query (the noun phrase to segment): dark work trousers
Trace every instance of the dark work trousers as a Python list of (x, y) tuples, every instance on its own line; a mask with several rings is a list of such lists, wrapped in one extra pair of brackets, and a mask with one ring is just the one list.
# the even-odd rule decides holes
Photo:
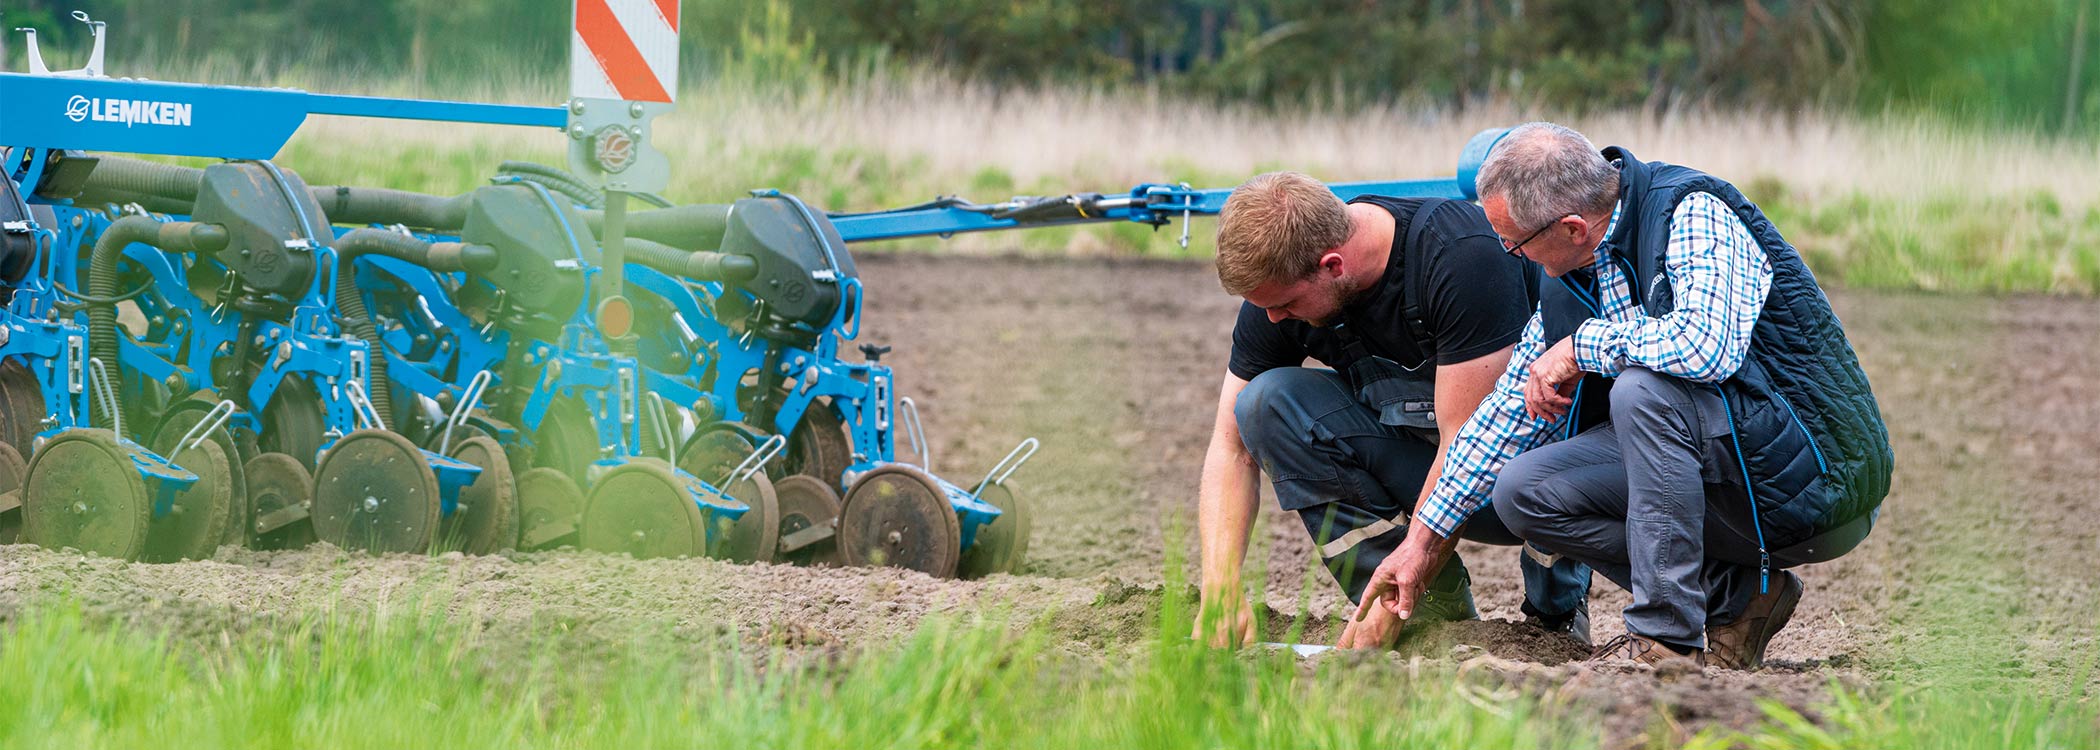
[[(1538, 548), (1585, 562), (1634, 596), (1624, 615), (1627, 631), (1683, 647), (1704, 648), (1706, 626), (1731, 623), (1760, 588), (1759, 547), (1752, 524), (1750, 501), (1740, 483), (1725, 480), (1734, 467), (1712, 446), (1725, 444), (1731, 428), (1719, 392), (1710, 384), (1689, 381), (1636, 367), (1622, 372), (1611, 389), (1610, 419), (1574, 437), (1522, 453), (1503, 467), (1490, 504), (1506, 528)], [(1871, 517), (1788, 548), (1771, 550), (1773, 569), (1832, 559), (1856, 546), (1872, 522)]]
[[(1357, 400), (1345, 379), (1333, 370), (1295, 367), (1268, 370), (1250, 381), (1236, 401), (1235, 416), (1244, 444), (1271, 479), (1282, 509), (1300, 514), (1324, 563), (1353, 602), (1359, 600), (1374, 571), (1404, 540), (1408, 519), (1439, 449), (1433, 442), (1403, 428), (1382, 424), (1374, 411)], [(1517, 554), (1526, 586), (1526, 614), (1563, 616), (1587, 599), (1590, 569), (1565, 558), (1548, 569), (1524, 554)], [(1462, 538), (1498, 545), (1522, 544), (1492, 513), (1477, 513), (1461, 532)], [(1463, 567), (1456, 555), (1445, 567)]]

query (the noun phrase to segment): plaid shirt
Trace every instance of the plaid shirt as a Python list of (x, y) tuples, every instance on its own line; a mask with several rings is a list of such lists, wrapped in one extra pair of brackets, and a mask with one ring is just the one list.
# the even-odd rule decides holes
[[(1598, 290), (1598, 315), (1582, 324), (1573, 335), (1574, 358), (1584, 372), (1614, 376), (1630, 365), (1699, 382), (1720, 382), (1731, 376), (1745, 361), (1755, 324), (1772, 282), (1773, 268), (1741, 219), (1721, 199), (1706, 193), (1692, 193), (1677, 205), (1672, 216), (1663, 272), (1675, 295), (1675, 310), (1660, 317), (1647, 317), (1619, 265), (1611, 260), (1612, 243), (1600, 243), (1593, 266)], [(1540, 316), (1534, 313), (1495, 389), (1461, 428), (1448, 450), (1443, 474), (1415, 517), (1446, 538), (1489, 499), (1494, 480), (1506, 463), (1520, 453), (1561, 438), (1566, 417), (1538, 420), (1526, 414), (1523, 388), (1532, 364), (1548, 347)], [(1616, 231), (1623, 205), (1615, 208), (1605, 236)]]

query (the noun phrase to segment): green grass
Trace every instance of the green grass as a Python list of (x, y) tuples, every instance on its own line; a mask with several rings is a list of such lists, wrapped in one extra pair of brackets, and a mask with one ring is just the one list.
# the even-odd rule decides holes
[(725, 642), (697, 653), (663, 638), (641, 634), (605, 656), (552, 636), (521, 654), (448, 621), (412, 614), (321, 619), (228, 641), (167, 636), (102, 621), (62, 602), (36, 607), (10, 624), (0, 642), (0, 746), (11, 748), (470, 747), (1282, 747), (1511, 747), (1591, 745), (1564, 715), (1526, 700), (1484, 701), (1485, 687), (1462, 692), (1446, 673), (1328, 668), (1304, 673), (1286, 657), (1240, 657), (1161, 639), (1126, 662), (1053, 652), (1036, 631), (1010, 629), (997, 620), (933, 622), (902, 644), (847, 656), (842, 662)]
[[(323, 617), (236, 637), (186, 631), (176, 636), (113, 621), (53, 599), (14, 617), (0, 636), (0, 746), (11, 748), (153, 747), (159, 750), (298, 747), (361, 748), (432, 747), (1029, 747), (1034, 748), (1401, 747), (1592, 748), (1599, 740), (1581, 705), (1562, 705), (1438, 665), (1415, 668), (1384, 659), (1329, 659), (1312, 668), (1280, 655), (1216, 653), (1166, 634), (1120, 656), (1061, 652), (1036, 629), (1011, 627), (1001, 618), (935, 620), (901, 643), (842, 656), (740, 645), (732, 638), (702, 647), (643, 632), (616, 644), (582, 643), (552, 631), (529, 647), (488, 641), (469, 626), (409, 608), (387, 614)], [(2049, 699), (1949, 689), (1852, 691), (1836, 687), (1816, 723), (1779, 704), (1767, 704), (1768, 722), (1749, 731), (1710, 730), (1688, 740), (1697, 748), (2083, 748), (2100, 743), (2100, 725), (2083, 696)], [(1185, 632), (1186, 612), (1168, 603), (1161, 633)]]
[(1855, 191), (1833, 200), (1814, 201), (1789, 191), (1779, 182), (1766, 178), (1745, 186), (1783, 233), (1802, 250), (1814, 269), (1826, 280), (1857, 288), (1906, 289), (1969, 293), (2041, 293), (2090, 295), (2100, 290), (2100, 208), (2069, 211), (2050, 193), (2041, 189), (2022, 197), (1945, 193), (1909, 199), (1869, 196)]
[(1927, 750), (1941, 748), (2091, 748), (2100, 742), (2100, 719), (2090, 704), (2078, 699), (2047, 699), (2011, 694), (1983, 694), (1954, 690), (1880, 691), (1886, 696), (1877, 698), (1856, 691), (1835, 689), (1832, 703), (1823, 708), (1821, 726), (1795, 711), (1775, 703), (1762, 704), (1770, 721), (1751, 733), (1712, 732), (1686, 743), (1689, 748), (1739, 747), (1748, 750)]

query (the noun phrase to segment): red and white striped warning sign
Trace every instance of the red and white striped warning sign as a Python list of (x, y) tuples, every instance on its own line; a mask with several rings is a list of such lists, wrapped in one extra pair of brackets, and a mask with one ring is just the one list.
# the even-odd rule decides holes
[(674, 100), (677, 87), (679, 0), (575, 0), (571, 63), (571, 97), (670, 103)]

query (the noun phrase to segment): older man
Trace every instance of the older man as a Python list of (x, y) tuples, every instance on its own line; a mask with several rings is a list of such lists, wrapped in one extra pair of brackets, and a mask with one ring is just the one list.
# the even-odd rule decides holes
[(1536, 547), (1583, 561), (1634, 595), (1624, 614), (1626, 634), (1597, 650), (1597, 656), (1656, 664), (1678, 658), (1739, 670), (1758, 668), (1769, 641), (1788, 621), (1804, 589), (1789, 567), (1835, 558), (1865, 538), (1888, 487), (1893, 457), (1870, 385), (1813, 275), (1764, 214), (1729, 183), (1686, 167), (1638, 160), (1622, 147), (1598, 151), (1582, 134), (1550, 123), (1515, 127), (1491, 152), (1477, 179), (1483, 207), (1508, 251), (1536, 261), (1551, 279), (1495, 391), (1456, 435), (1444, 472), (1400, 550), (1382, 565), (1365, 595), (1406, 619), (1462, 524), (1486, 503), (1503, 524)]
[[(1360, 197), (1345, 205), (1327, 186), (1301, 173), (1281, 172), (1256, 176), (1234, 191), (1220, 216), (1218, 272), (1226, 292), (1243, 297), (1199, 494), (1205, 618), (1197, 634), (1223, 646), (1251, 638), (1252, 620), (1239, 577), (1264, 471), (1271, 477), (1281, 508), (1299, 514), (1329, 571), (1353, 600), (1405, 533), (1409, 515), (1444, 463), (1438, 444), (1472, 413), (1500, 375), (1533, 304), (1537, 277), (1525, 262), (1502, 253), (1480, 208), (1462, 201)], [(1588, 569), (1568, 560), (1548, 570), (1526, 557), (1527, 614), (1543, 626), (1588, 640)], [(1465, 569), (1454, 560), (1431, 587), (1421, 616), (1446, 620), (1476, 616)], [(1398, 634), (1398, 619), (1383, 615), (1346, 628), (1340, 646), (1385, 647)], [(1491, 543), (1516, 545), (1512, 534), (1492, 522), (1474, 525), (1467, 536)], [(1309, 358), (1334, 369), (1304, 367)]]

